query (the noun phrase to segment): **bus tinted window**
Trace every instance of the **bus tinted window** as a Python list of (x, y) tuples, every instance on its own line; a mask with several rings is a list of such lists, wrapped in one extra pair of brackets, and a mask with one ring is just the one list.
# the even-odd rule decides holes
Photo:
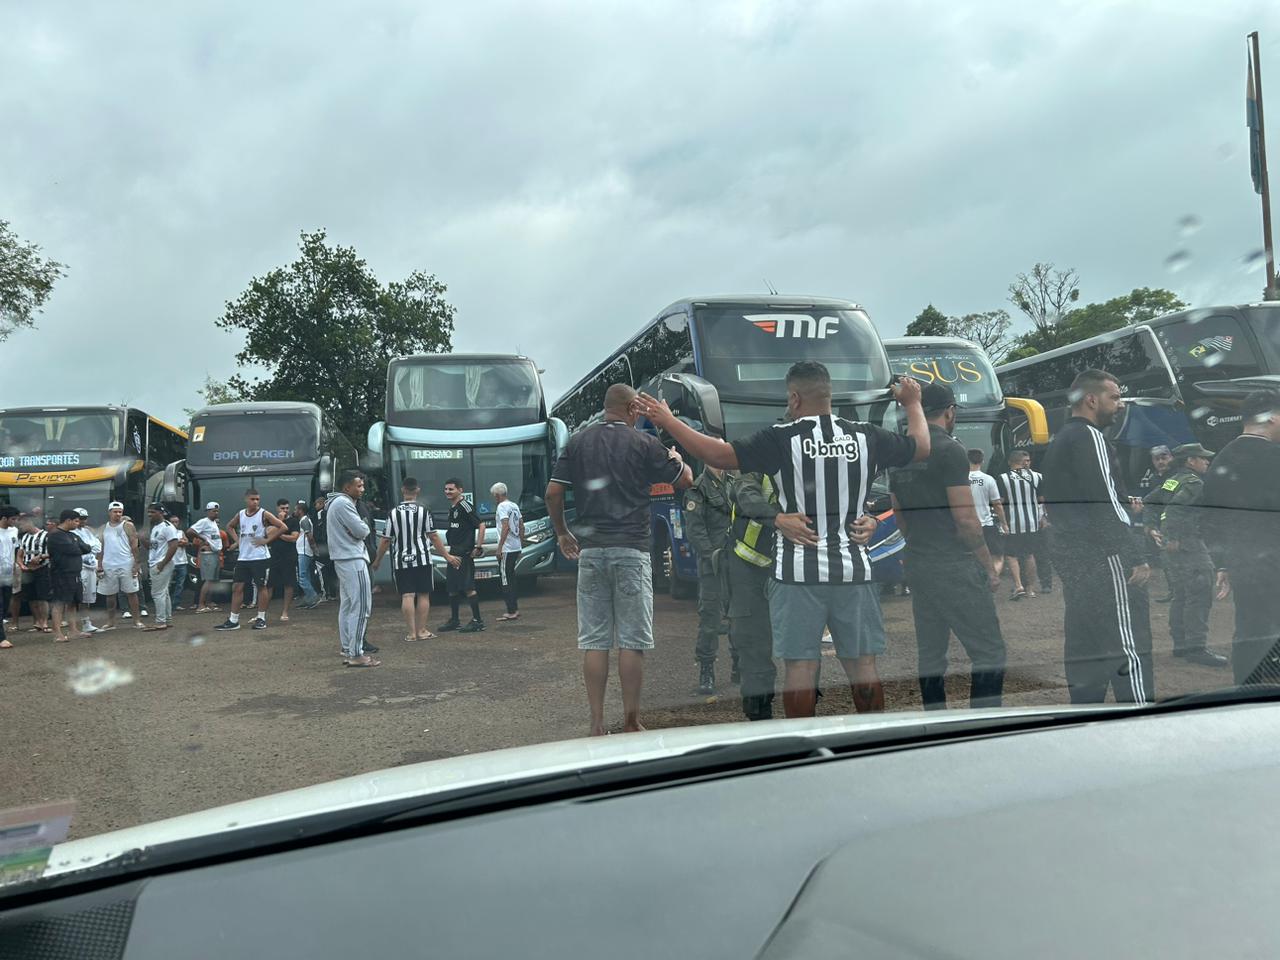
[(1270, 371), (1280, 370), (1280, 307), (1273, 305), (1241, 308), (1241, 313), (1246, 324), (1252, 332), (1258, 343), (1266, 368)]
[(693, 348), (687, 316), (681, 312), (658, 320), (641, 335), (627, 352), (637, 386), (644, 385), (664, 373), (673, 372), (694, 372)]
[(1260, 371), (1258, 360), (1239, 322), (1234, 316), (1219, 314), (1200, 319), (1194, 311), (1187, 319), (1159, 327), (1158, 336), (1169, 360), (1180, 380), (1189, 382), (1232, 379), (1257, 375)]
[(959, 406), (993, 406), (1002, 403), (1002, 394), (993, 368), (984, 353), (970, 348), (958, 347), (913, 345), (909, 347), (885, 344), (893, 374), (913, 376), (925, 383), (940, 382), (952, 388)]
[(1149, 332), (1139, 329), (1107, 340), (1067, 352), (1057, 357), (1043, 360), (1035, 359), (1025, 367), (1001, 375), (1001, 384), (1006, 395), (1048, 400), (1065, 399), (1066, 392), (1077, 373), (1090, 368), (1104, 369), (1119, 378), (1125, 396), (1170, 397), (1173, 392), (1173, 384)]
[(14, 457), (47, 452), (82, 451), (104, 452), (117, 451), (121, 447), (121, 414), (100, 412), (86, 413), (65, 412), (29, 413), (0, 414), (0, 454)]
[(312, 462), (319, 456), (319, 422), (306, 415), (253, 414), (242, 413), (199, 418), (193, 424), (188, 447), (187, 462), (194, 467), (218, 466), (236, 468), (240, 466), (269, 466), (274, 464)]
[(396, 360), (393, 366), (387, 400), (387, 422), (392, 425), (432, 429), (479, 429), (508, 427), (536, 423), (542, 419), (542, 398), (536, 370), (530, 362), (521, 360), (467, 362), (463, 360), (417, 359)]
[(791, 364), (799, 360), (819, 360), (828, 365), (836, 394), (880, 389), (888, 385), (889, 369), (879, 338), (863, 312), (820, 308), (785, 310), (757, 305), (716, 305), (697, 308), (696, 313), (704, 377), (720, 387), (721, 396), (774, 399), (785, 395), (784, 379)]

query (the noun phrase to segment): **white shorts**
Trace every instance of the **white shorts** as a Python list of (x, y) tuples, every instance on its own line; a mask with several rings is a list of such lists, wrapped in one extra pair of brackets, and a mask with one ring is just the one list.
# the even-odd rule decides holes
[(104, 596), (112, 596), (119, 593), (131, 594), (139, 592), (139, 579), (133, 575), (131, 568), (109, 568), (104, 570), (97, 584), (97, 592)]
[(97, 575), (96, 568), (92, 567), (82, 567), (81, 577), (82, 589), (82, 602), (86, 605), (91, 605), (96, 601), (97, 585)]

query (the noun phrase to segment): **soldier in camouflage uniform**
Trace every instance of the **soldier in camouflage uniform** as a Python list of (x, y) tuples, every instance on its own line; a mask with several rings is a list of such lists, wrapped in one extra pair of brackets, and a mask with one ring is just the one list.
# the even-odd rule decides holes
[(742, 707), (747, 720), (772, 720), (777, 668), (772, 656), (773, 636), (766, 590), (774, 562), (774, 519), (780, 511), (777, 494), (768, 478), (759, 473), (745, 473), (730, 479), (729, 492), (732, 525), (719, 565), (727, 601), (730, 641), (740, 659)]
[(1229, 658), (1207, 651), (1208, 623), (1214, 588), (1214, 567), (1200, 529), (1202, 511), (1198, 505), (1203, 493), (1204, 479), (1214, 453), (1197, 444), (1185, 444), (1174, 449), (1174, 468), (1160, 488), (1164, 502), (1160, 518), (1159, 541), (1162, 545), (1173, 587), (1169, 618), (1174, 656), (1206, 666), (1226, 667)]
[[(699, 670), (698, 693), (711, 695), (715, 690), (714, 667), (719, 645), (719, 635), (724, 632), (720, 582), (713, 563), (713, 555), (724, 547), (730, 524), (730, 510), (724, 472), (718, 468), (706, 467), (683, 496), (683, 507), (686, 536), (696, 555), (699, 578), (698, 606), (699, 624), (695, 655)], [(733, 658), (732, 682), (738, 682), (738, 662), (731, 638), (730, 647)]]

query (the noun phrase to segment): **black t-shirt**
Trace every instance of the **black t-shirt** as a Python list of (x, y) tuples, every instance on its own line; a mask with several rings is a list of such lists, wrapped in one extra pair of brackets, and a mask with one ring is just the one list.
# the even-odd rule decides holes
[(969, 547), (961, 540), (949, 506), (948, 487), (962, 487), (970, 491), (968, 458), (965, 447), (939, 426), (929, 424), (931, 450), (928, 460), (891, 472), (890, 488), (904, 514), (907, 550), (910, 555), (926, 559), (952, 560), (961, 559), (971, 554)]
[(269, 544), (270, 554), (272, 561), (292, 560), (296, 553), (296, 541), (288, 541), (283, 539), (285, 534), (291, 534), (300, 532), (300, 520), (292, 515), (287, 517), (277, 517), (284, 523), (286, 528), (285, 532), (278, 536)]
[(65, 574), (77, 574), (81, 571), (83, 554), (87, 552), (86, 545), (75, 534), (57, 527), (47, 537), (47, 550), (50, 557), (50, 565), (54, 572)]
[(915, 441), (868, 423), (853, 422), (826, 413), (772, 426), (733, 443), (741, 471), (768, 474), (778, 492), (781, 513), (802, 513), (813, 520), (819, 545), (800, 547), (784, 537), (776, 537), (774, 578), (787, 583), (865, 583), (871, 581), (871, 564), (865, 549), (851, 542), (847, 526), (863, 513), (873, 480), (880, 471), (909, 464), (917, 451)]
[(581, 547), (628, 547), (647, 552), (651, 544), (651, 487), (657, 484), (674, 484), (684, 470), (683, 464), (671, 459), (669, 451), (653, 436), (639, 431), (621, 421), (604, 421), (587, 427), (573, 435), (551, 474), (555, 482), (572, 487), (576, 512), (573, 531)]
[(1258, 436), (1244, 434), (1230, 441), (1213, 460), (1204, 480), (1201, 508), (1200, 531), (1211, 550), (1218, 566), (1227, 568), (1235, 574), (1259, 574), (1273, 576), (1280, 563), (1280, 445)]
[(445, 539), (451, 553), (456, 553), (462, 556), (471, 556), (476, 545), (476, 536), (480, 524), (478, 516), (472, 504), (463, 499), (450, 507), (448, 514), (448, 525)]

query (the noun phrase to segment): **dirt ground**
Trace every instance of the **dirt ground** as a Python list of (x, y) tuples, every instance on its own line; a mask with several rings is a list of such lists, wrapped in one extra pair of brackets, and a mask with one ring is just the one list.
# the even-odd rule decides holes
[[(501, 610), (497, 597), (482, 594), (488, 630), (478, 635), (445, 634), (439, 641), (403, 643), (404, 627), (391, 597), (378, 595), (370, 635), (385, 666), (371, 670), (346, 669), (341, 665), (336, 634), (336, 603), (294, 613), (290, 624), (274, 620), (267, 631), (213, 632), (223, 615), (178, 613), (175, 630), (149, 634), (126, 627), (93, 639), (55, 645), (47, 635), (15, 634), (16, 647), (0, 653), (6, 736), (0, 746), (0, 808), (68, 797), (78, 801), (72, 836), (83, 836), (385, 767), (577, 736), (586, 732), (587, 716), (576, 639), (573, 577), (547, 576), (521, 603), (522, 619), (510, 625), (493, 622)], [(741, 720), (736, 688), (730, 685), (727, 641), (721, 644), (717, 697), (697, 696), (693, 646), (697, 620), (694, 604), (662, 597), (655, 599), (655, 651), (647, 657), (643, 721), (652, 728)], [(1010, 658), (1005, 701), (1009, 706), (1067, 702), (1061, 659), (1061, 594), (1012, 603), (1002, 587), (997, 603)], [(890, 647), (880, 664), (890, 711), (919, 708), (909, 597), (883, 600)], [(1170, 657), (1166, 604), (1151, 604), (1159, 696), (1226, 685), (1230, 672), (1186, 665)], [(132, 673), (132, 681), (97, 694), (77, 694), (69, 687), (69, 670), (98, 657)], [(839, 663), (824, 661), (820, 715), (853, 709)], [(953, 640), (949, 694), (954, 708), (967, 698), (967, 659)], [(1232, 616), (1229, 601), (1214, 609), (1211, 646), (1226, 653)], [(609, 694), (609, 720), (619, 730), (621, 707), (615, 676)]]

